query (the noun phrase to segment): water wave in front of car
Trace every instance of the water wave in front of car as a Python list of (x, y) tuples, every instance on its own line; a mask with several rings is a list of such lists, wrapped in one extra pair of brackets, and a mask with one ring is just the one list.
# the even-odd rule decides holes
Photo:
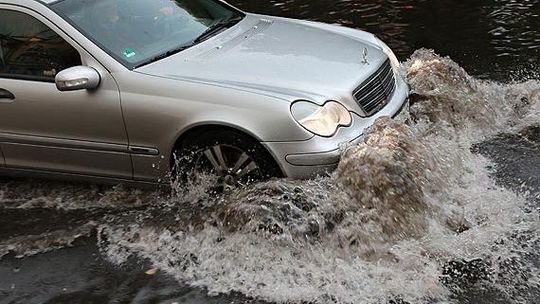
[(214, 198), (200, 187), (165, 203), (143, 218), (118, 224), (101, 224), (99, 234), (102, 251), (113, 261), (121, 263), (133, 255), (150, 260), (156, 267), (193, 286), (204, 287), (211, 293), (241, 292), (246, 295), (277, 302), (314, 303), (380, 303), (387, 300), (415, 302), (453, 299), (471, 285), (495, 292), (508, 301), (525, 301), (531, 288), (538, 287), (539, 273), (531, 257), (538, 249), (538, 214), (529, 203), (529, 192), (515, 193), (497, 184), (490, 176), (490, 162), (482, 156), (471, 152), (471, 146), (501, 132), (518, 132), (540, 121), (540, 83), (536, 81), (502, 84), (473, 78), (454, 62), (426, 50), (418, 50), (404, 65), (403, 71), (412, 89), (410, 111), (397, 120), (381, 118), (366, 133), (362, 143), (347, 149), (334, 175), (309, 181), (272, 180)]
[(105, 191), (101, 188), (29, 183), (6, 183), (0, 190), (3, 212), (9, 216), (28, 216), (29, 210), (69, 218), (70, 222), (50, 233), (20, 230), (17, 237), (0, 244), (0, 256), (9, 252), (25, 255), (51, 250), (68, 245), (79, 237), (97, 232), (100, 249), (114, 263), (121, 264), (133, 257), (148, 260), (157, 268), (190, 285), (204, 288), (212, 294), (234, 292), (273, 302), (288, 303), (410, 303), (450, 301), (474, 289), (487, 291), (482, 297), (494, 295), (506, 302), (526, 302), (539, 287), (538, 253), (540, 248), (538, 211), (532, 202), (540, 198), (523, 183), (520, 193), (506, 189), (493, 176), (494, 163), (475, 151), (475, 146), (502, 132), (514, 134), (529, 134), (540, 127), (540, 82), (535, 80), (505, 84), (476, 79), (468, 75), (459, 65), (428, 50), (417, 50), (405, 64), (402, 71), (411, 86), (411, 108), (395, 120), (381, 118), (366, 132), (362, 142), (346, 150), (336, 171), (332, 175), (307, 181), (273, 180), (221, 194), (212, 191), (211, 183), (203, 178), (186, 188), (178, 189), (172, 197), (157, 191), (144, 191), (119, 187)]

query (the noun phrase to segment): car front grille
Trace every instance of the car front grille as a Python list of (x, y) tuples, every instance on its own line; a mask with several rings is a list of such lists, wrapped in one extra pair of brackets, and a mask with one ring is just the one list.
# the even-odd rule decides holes
[(376, 112), (390, 100), (396, 88), (396, 85), (393, 71), (389, 59), (387, 59), (376, 72), (363, 82), (353, 93), (354, 98), (367, 115), (370, 115)]

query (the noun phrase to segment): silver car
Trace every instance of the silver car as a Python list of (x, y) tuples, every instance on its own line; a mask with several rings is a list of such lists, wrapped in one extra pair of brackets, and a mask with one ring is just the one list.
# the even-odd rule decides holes
[(97, 181), (155, 183), (164, 182), (171, 173), (177, 176), (202, 172), (215, 173), (226, 185), (273, 176), (306, 178), (334, 169), (339, 160), (342, 146), (357, 142), (365, 129), (381, 116), (394, 116), (407, 104), (408, 86), (398, 74), (399, 61), (385, 44), (370, 33), (334, 25), (245, 13), (220, 0), (0, 0), (0, 173)]

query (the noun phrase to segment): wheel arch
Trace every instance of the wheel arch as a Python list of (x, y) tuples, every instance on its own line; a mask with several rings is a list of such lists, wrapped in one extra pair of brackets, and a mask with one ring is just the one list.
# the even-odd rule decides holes
[(273, 151), (269, 150), (265, 145), (261, 144), (262, 141), (260, 137), (242, 127), (218, 122), (209, 122), (205, 123), (197, 123), (185, 128), (178, 134), (169, 150), (170, 154), (170, 163), (171, 169), (174, 164), (174, 153), (184, 143), (194, 136), (213, 130), (224, 130), (240, 134), (250, 138), (259, 144), (262, 149), (267, 152), (269, 156), (281, 173), (281, 176), (285, 176), (285, 172), (283, 167), (276, 157)]

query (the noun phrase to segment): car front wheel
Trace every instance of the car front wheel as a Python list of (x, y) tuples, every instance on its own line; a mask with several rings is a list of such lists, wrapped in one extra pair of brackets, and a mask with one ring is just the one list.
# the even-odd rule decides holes
[(238, 132), (223, 130), (209, 130), (188, 138), (181, 146), (176, 149), (174, 169), (177, 180), (196, 180), (204, 176), (215, 177), (216, 187), (221, 190), (226, 190), (274, 177), (281, 177), (281, 171), (271, 156), (261, 144), (253, 139)]

